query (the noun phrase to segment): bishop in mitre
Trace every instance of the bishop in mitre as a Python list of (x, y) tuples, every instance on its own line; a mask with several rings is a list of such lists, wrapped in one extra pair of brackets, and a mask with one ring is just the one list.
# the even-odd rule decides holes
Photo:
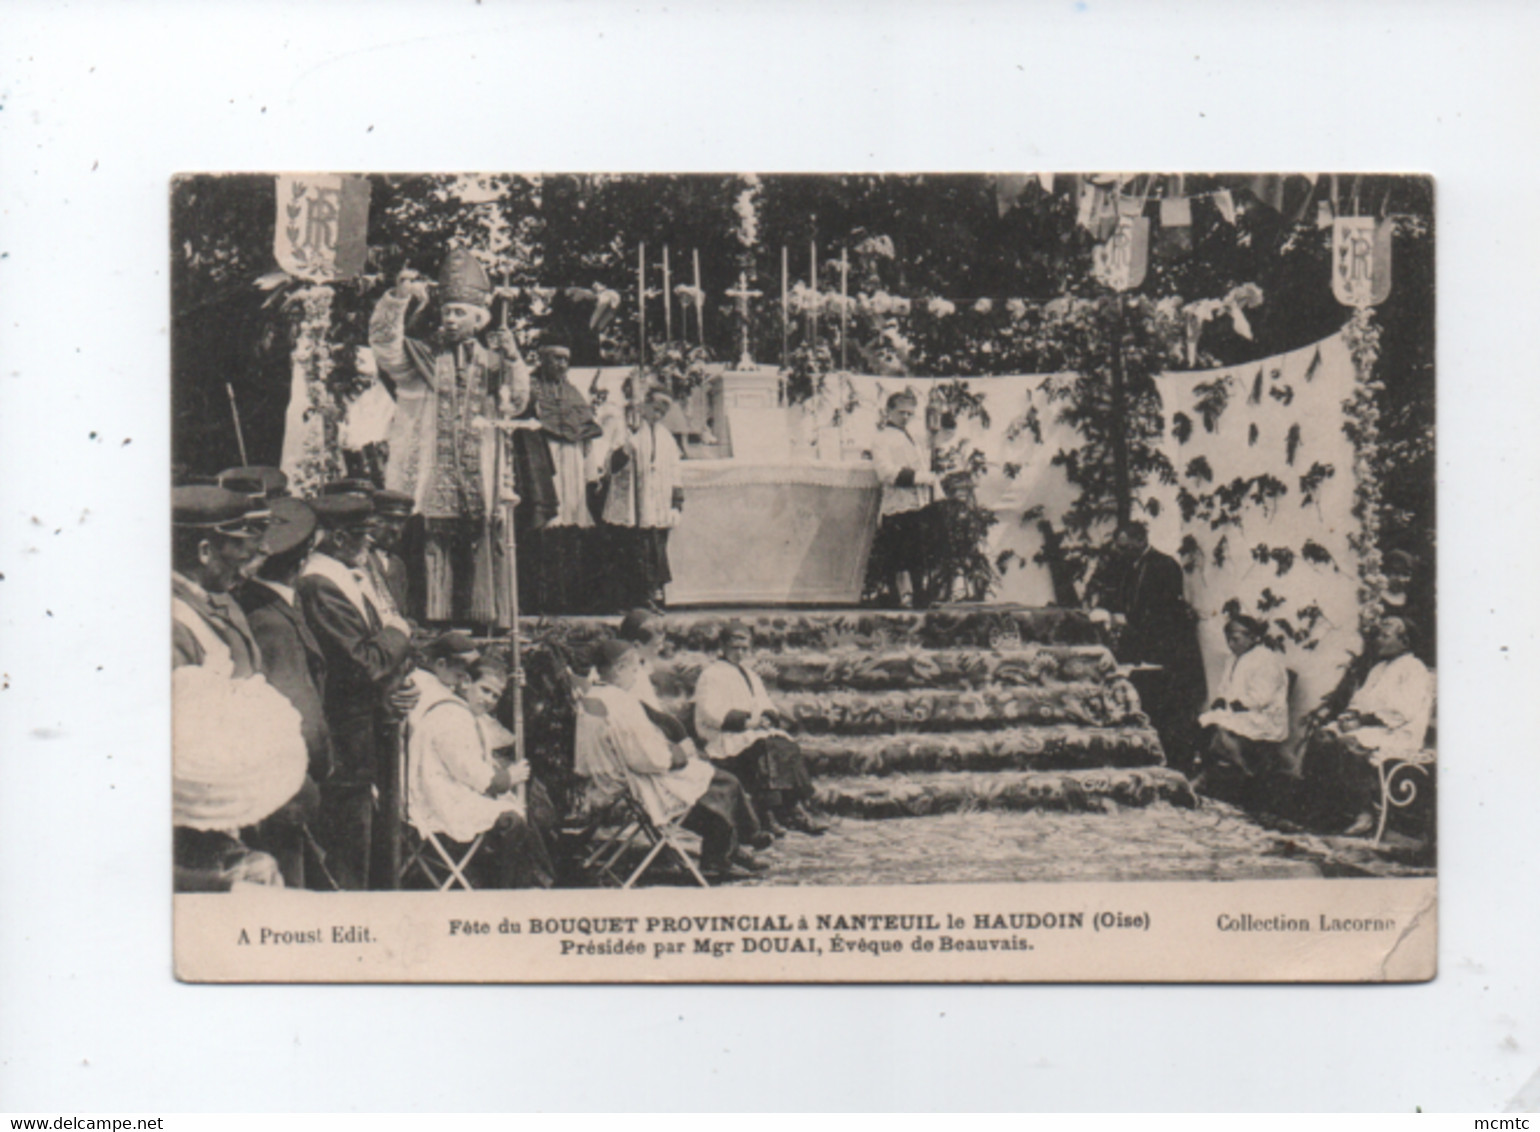
[(406, 336), (406, 319), (413, 302), (427, 303), (429, 284), (406, 271), (374, 308), (368, 340), (379, 368), (395, 382), (397, 403), (389, 434), (385, 487), (412, 496), (417, 520), (423, 524), (422, 561), (409, 564), (425, 573), (427, 621), (507, 626), (507, 602), (500, 602), (498, 571), (508, 568), (494, 552), (490, 518), (498, 507), (493, 420), (514, 418), (525, 410), (530, 396), (530, 376), (511, 331), (504, 327), (489, 332), (485, 346), (476, 337), (491, 321), (492, 286), (484, 269), (470, 252), (456, 248), (446, 256), (439, 283), (440, 329), (430, 342)]

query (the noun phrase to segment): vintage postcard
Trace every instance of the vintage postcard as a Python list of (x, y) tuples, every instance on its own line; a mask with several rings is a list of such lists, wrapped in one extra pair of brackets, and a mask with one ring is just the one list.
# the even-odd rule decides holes
[(670, 982), (1417, 981), (1436, 968), (1434, 185), (1431, 178), (1367, 173), (419, 174), (277, 172), (179, 175), (171, 185), (174, 934), (178, 977), (205, 982)]

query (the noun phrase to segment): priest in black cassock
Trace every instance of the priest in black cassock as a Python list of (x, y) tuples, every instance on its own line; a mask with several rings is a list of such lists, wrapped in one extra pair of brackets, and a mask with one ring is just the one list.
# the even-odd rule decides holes
[(1206, 699), (1206, 678), (1196, 628), (1196, 616), (1184, 597), (1183, 570), (1174, 558), (1150, 547), (1147, 528), (1140, 522), (1128, 521), (1119, 525), (1109, 557), (1088, 586), (1089, 601), (1112, 614), (1117, 631), (1115, 653), (1120, 664), (1143, 666), (1129, 676), (1140, 696), (1141, 704), (1161, 740), (1168, 764), (1185, 772), (1193, 767), (1199, 731), (1197, 721)]
[(543, 334), (525, 419), (539, 426), (513, 432), (514, 467), (520, 501), (516, 514), (519, 554), (520, 603), (522, 611), (547, 614), (587, 611), (595, 596), (598, 564), (594, 560), (594, 518), (588, 501), (588, 485), (601, 477), (592, 442), (603, 434), (588, 399), (567, 379), (571, 356), (571, 340), (555, 327)]

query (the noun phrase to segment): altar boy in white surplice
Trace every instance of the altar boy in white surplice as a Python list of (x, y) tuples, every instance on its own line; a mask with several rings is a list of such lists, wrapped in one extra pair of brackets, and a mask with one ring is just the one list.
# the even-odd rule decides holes
[(702, 836), (701, 862), (703, 871), (714, 879), (732, 879), (762, 867), (743, 843), (763, 848), (771, 837), (761, 832), (748, 798), (736, 778), (699, 757), (680, 722), (643, 702), (633, 690), (641, 674), (641, 655), (633, 643), (616, 639), (600, 643), (597, 658), (598, 680), (589, 687), (578, 705), (574, 771), (587, 782), (592, 802), (603, 805), (625, 791), (642, 804), (653, 822), (662, 826), (685, 814), (684, 826)]
[[(1210, 729), (1205, 744), (1205, 764), (1230, 764), (1249, 780), (1278, 769), (1279, 752), (1289, 733), (1288, 708), (1289, 674), (1280, 655), (1264, 643), (1264, 626), (1257, 619), (1238, 614), (1230, 618), (1225, 627), (1225, 637), (1232, 654), (1210, 709), (1199, 717), (1199, 724)], [(1205, 776), (1200, 775), (1200, 789)]]

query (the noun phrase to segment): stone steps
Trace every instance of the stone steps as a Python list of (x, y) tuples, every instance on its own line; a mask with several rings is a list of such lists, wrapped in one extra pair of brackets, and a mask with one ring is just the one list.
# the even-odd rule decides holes
[[(732, 620), (749, 626), (754, 645), (742, 662), (758, 673), (808, 758), (820, 807), (835, 815), (875, 819), (979, 810), (1097, 812), (1161, 801), (1188, 806), (1196, 803), (1185, 777), (1164, 767), (1162, 750), (1131, 686), (1083, 611), (999, 606), (955, 606), (924, 611), (814, 610), (689, 611), (666, 614), (660, 655), (651, 668), (654, 686), (665, 708), (688, 720), (693, 714), (692, 692), (703, 668), (715, 659), (721, 629)], [(530, 620), (522, 633), (533, 649), (550, 648), (581, 671), (597, 642), (613, 635), (620, 618), (571, 617)]]
[[(953, 647), (930, 650), (912, 646), (879, 651), (857, 648), (817, 651), (793, 650), (754, 653), (747, 661), (773, 694), (841, 688), (869, 692), (905, 689), (981, 688), (990, 685), (1025, 686), (1058, 683), (1109, 683), (1119, 678), (1111, 652), (1100, 646), (1028, 646), (1001, 650), (973, 647)], [(664, 698), (688, 698), (702, 670), (715, 659), (715, 653), (684, 651), (662, 657), (653, 667), (653, 682)]]
[(1161, 765), (1162, 754), (1156, 734), (1148, 728), (1099, 728), (1068, 726), (1037, 727), (860, 736), (806, 736), (799, 740), (814, 776), (882, 776), (928, 772), (1084, 769), (1098, 767), (1124, 768)]
[(1109, 768), (1057, 771), (998, 771), (991, 773), (943, 772), (874, 778), (862, 776), (827, 778), (817, 781), (815, 804), (826, 813), (869, 819), (882, 819), (957, 812), (1043, 810), (1093, 813), (1114, 811), (1119, 806), (1143, 807), (1159, 801), (1191, 809), (1198, 802), (1186, 777), (1166, 767), (1129, 768)]
[[(799, 735), (837, 734), (846, 736), (916, 731), (939, 731), (1033, 724), (1052, 725), (1069, 723), (1092, 727), (1147, 724), (1131, 685), (1066, 684), (1043, 687), (988, 687), (976, 690), (923, 689), (871, 692), (836, 690), (772, 695), (779, 712), (789, 720), (789, 732)], [(690, 700), (664, 701), (664, 707), (677, 715), (692, 710)]]

